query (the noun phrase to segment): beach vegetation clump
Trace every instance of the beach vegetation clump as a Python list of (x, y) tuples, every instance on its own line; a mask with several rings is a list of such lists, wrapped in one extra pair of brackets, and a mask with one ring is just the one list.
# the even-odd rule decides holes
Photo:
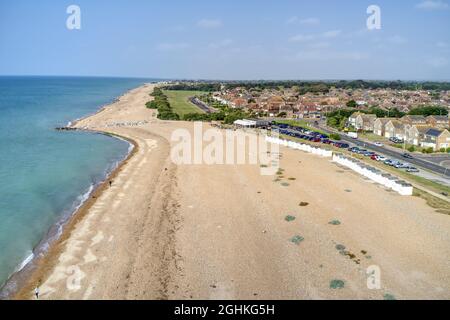
[(335, 279), (331, 281), (330, 282), (330, 288), (333, 289), (340, 289), (344, 288), (345, 284), (345, 282), (343, 280)]
[(289, 240), (293, 243), (297, 245), (299, 245), (303, 240), (304, 242), (304, 238), (302, 236), (298, 235), (297, 235), (293, 237)]
[(338, 220), (333, 220), (328, 223), (331, 225), (339, 225), (342, 223)]
[(384, 294), (384, 297), (383, 295), (384, 300), (396, 300), (395, 296), (391, 294), (387, 293), (388, 294)]
[(293, 221), (297, 218), (296, 217), (291, 215), (287, 215), (285, 218), (286, 221), (289, 222)]

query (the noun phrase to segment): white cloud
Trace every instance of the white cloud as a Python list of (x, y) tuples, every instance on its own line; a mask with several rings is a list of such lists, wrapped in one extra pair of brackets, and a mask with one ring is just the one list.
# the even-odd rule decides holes
[(162, 43), (158, 45), (157, 46), (157, 50), (162, 51), (171, 51), (182, 50), (187, 48), (191, 46), (190, 45), (186, 43)]
[(290, 18), (286, 21), (286, 24), (295, 24), (299, 22), (299, 18), (296, 16), (294, 16)]
[(389, 42), (393, 44), (403, 44), (407, 43), (407, 39), (401, 36), (397, 35), (396, 35), (394, 36), (393, 36), (389, 38), (388, 39)]
[(223, 40), (218, 42), (214, 42), (209, 44), (209, 47), (213, 49), (217, 49), (227, 47), (228, 47), (234, 42), (230, 39), (225, 39)]
[(322, 49), (330, 47), (330, 43), (322, 41), (323, 42), (318, 42), (309, 44), (308, 47), (312, 49)]
[(334, 38), (340, 35), (342, 31), (340, 30), (330, 30), (332, 31), (328, 31), (324, 33), (323, 34), (322, 36), (326, 38)]
[(366, 59), (369, 57), (367, 53), (355, 52), (335, 52), (325, 51), (311, 50), (309, 51), (304, 51), (300, 52), (295, 56), (295, 60), (308, 61), (322, 61), (343, 60), (358, 61)]
[(299, 34), (295, 36), (294, 36), (289, 39), (290, 42), (304, 42), (312, 40), (316, 37), (312, 35), (307, 35)]
[(219, 28), (223, 26), (223, 24), (221, 20), (217, 19), (203, 19), (197, 22), (197, 26), (202, 28), (209, 29)]
[(316, 39), (324, 38), (326, 39), (335, 38), (339, 36), (342, 32), (341, 30), (331, 30), (318, 35), (312, 35), (310, 34), (306, 35), (304, 34), (300, 34), (293, 36), (288, 40), (291, 42), (307, 42)]
[(435, 68), (438, 68), (443, 67), (448, 65), (448, 60), (444, 58), (440, 57), (436, 57), (438, 58), (432, 58), (426, 61), (429, 65)]
[(286, 21), (286, 24), (290, 25), (295, 24), (300, 24), (310, 26), (315, 26), (320, 24), (320, 20), (317, 18), (312, 17), (308, 18), (300, 19), (299, 17), (295, 16), (293, 16)]
[(320, 24), (320, 20), (317, 18), (305, 18), (307, 19), (303, 19), (299, 21), (301, 23), (299, 24), (308, 25), (318, 25)]
[(427, 10), (446, 10), (450, 8), (449, 4), (441, 0), (426, 0), (419, 3), (416, 6), (416, 8)]

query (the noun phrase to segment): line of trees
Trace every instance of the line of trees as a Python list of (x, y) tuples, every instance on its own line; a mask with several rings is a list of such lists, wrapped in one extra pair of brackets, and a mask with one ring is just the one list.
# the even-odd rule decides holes
[(406, 90), (419, 90), (442, 91), (450, 90), (450, 82), (426, 82), (404, 81), (373, 81), (359, 80), (347, 81), (343, 80), (339, 81), (294, 81), (243, 81), (226, 82), (224, 83), (227, 89), (231, 89), (241, 87), (248, 89), (256, 88), (263, 89), (277, 89), (281, 87), (288, 88), (294, 87), (294, 86), (299, 88), (299, 93), (303, 94), (307, 92), (328, 92), (328, 90), (332, 88), (345, 89), (383, 89)]
[(169, 102), (167, 97), (160, 88), (155, 88), (151, 96), (154, 97), (154, 100), (149, 102), (146, 104), (147, 108), (153, 109), (157, 109), (158, 111), (158, 119), (165, 120), (179, 120), (180, 118), (178, 114), (174, 113), (172, 108)]
[(202, 91), (209, 92), (220, 91), (221, 87), (221, 84), (216, 82), (199, 82), (195, 83), (189, 82), (184, 82), (186, 83), (181, 83), (173, 85), (168, 85), (163, 87), (164, 90), (186, 91)]

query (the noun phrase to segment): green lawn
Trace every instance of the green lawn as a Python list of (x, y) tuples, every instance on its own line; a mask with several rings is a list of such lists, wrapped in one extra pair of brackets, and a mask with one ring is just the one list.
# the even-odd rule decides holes
[(358, 133), (358, 137), (360, 137), (374, 142), (389, 143), (389, 139), (386, 138), (382, 136), (380, 136), (370, 132), (365, 132), (363, 133)]
[(189, 91), (163, 90), (163, 93), (167, 96), (174, 113), (176, 113), (181, 117), (186, 114), (191, 113), (203, 113), (203, 111), (192, 103), (188, 101), (188, 98), (198, 95), (204, 94), (206, 92), (198, 91)]

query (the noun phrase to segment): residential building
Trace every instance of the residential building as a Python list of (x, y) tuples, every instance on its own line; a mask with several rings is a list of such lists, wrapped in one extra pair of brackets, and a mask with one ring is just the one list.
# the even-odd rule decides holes
[(400, 119), (402, 123), (412, 125), (426, 125), (427, 123), (426, 119), (424, 116), (420, 115), (406, 115)]
[(442, 148), (449, 148), (450, 146), (450, 132), (446, 129), (441, 130), (443, 129), (430, 128), (430, 129), (426, 131), (422, 140), (420, 144), (422, 147), (429, 148), (429, 147), (433, 148), (434, 151), (438, 150)]
[(427, 124), (433, 127), (445, 129), (450, 127), (449, 117), (447, 116), (438, 116), (433, 115), (426, 117), (426, 120)]
[(405, 139), (408, 144), (419, 146), (424, 137), (425, 133), (432, 128), (429, 126), (405, 125), (405, 132), (406, 134)]
[(349, 117), (348, 122), (350, 126), (355, 127), (356, 127), (356, 118), (361, 115), (364, 114), (360, 112), (356, 112), (354, 113)]
[(385, 135), (383, 135), (387, 138), (392, 138), (394, 137), (400, 139), (404, 139), (405, 137), (405, 129), (406, 131), (404, 124), (398, 120), (390, 120), (385, 126)]
[(394, 118), (377, 118), (374, 123), (374, 128), (373, 133), (380, 136), (384, 136), (385, 134), (385, 126), (388, 122), (392, 120), (397, 120)]
[(373, 131), (374, 129), (374, 123), (377, 118), (376, 115), (372, 114), (361, 114), (356, 117), (355, 124), (355, 126), (354, 126), (356, 130), (369, 131)]

